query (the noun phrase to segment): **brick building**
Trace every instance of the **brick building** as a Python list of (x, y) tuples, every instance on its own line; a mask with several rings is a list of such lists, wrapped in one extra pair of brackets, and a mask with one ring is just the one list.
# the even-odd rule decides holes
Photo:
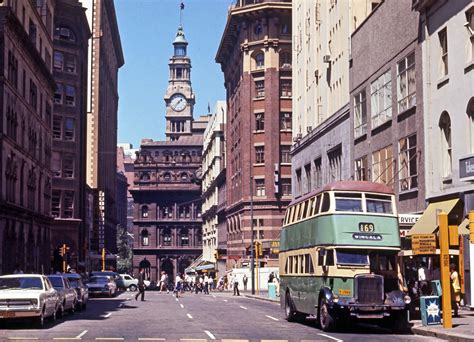
[(84, 262), (86, 254), (87, 232), (85, 221), (86, 199), (86, 142), (87, 92), (88, 42), (91, 35), (84, 9), (77, 0), (61, 0), (56, 3), (54, 26), (53, 76), (56, 82), (56, 91), (54, 97), (54, 112), (52, 120), (52, 132), (53, 136), (51, 169), (53, 173), (52, 196), (52, 206), (51, 210), (54, 221), (51, 234), (51, 242), (53, 248), (66, 244), (70, 248), (69, 257), (71, 266), (77, 268), (78, 262)]
[[(227, 98), (226, 156), (227, 222), (227, 267), (248, 264), (251, 250), (252, 233), (254, 239), (263, 243), (263, 260), (269, 265), (274, 265), (277, 255), (271, 254), (270, 241), (279, 240), (279, 236), (285, 209), (291, 198), (291, 163), (289, 154), (291, 145), (292, 89), (292, 74), (291, 61), (292, 47), (291, 14), (291, 1), (239, 1), (230, 7), (226, 25), (215, 60), (221, 64), (224, 75)], [(278, 179), (275, 183), (274, 175), (276, 171)]]
[(50, 232), (52, 221), (50, 213), (51, 207), (51, 149), (52, 133), (51, 129), (52, 111), (52, 102), (55, 84), (52, 74), (54, 0), (36, 2), (24, 0), (9, 0), (0, 2), (0, 62), (2, 66), (0, 82), (0, 252), (0, 270), (2, 274), (11, 273), (17, 264), (26, 272), (48, 272), (50, 268)]

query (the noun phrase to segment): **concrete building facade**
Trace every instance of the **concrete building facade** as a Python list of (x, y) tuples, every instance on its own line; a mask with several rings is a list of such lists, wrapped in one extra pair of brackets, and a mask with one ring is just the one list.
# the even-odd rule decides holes
[(330, 1), (310, 0), (293, 0), (292, 22), (294, 38), (292, 58), (294, 67), (293, 90), (293, 145), (291, 153), (292, 161), (292, 191), (295, 198), (300, 196), (326, 183), (343, 179), (351, 179), (351, 150), (349, 108), (349, 65), (351, 56), (350, 43), (350, 35), (380, 2), (367, 0)]
[(56, 1), (51, 0), (35, 2), (25, 0), (7, 1), (0, 2), (0, 63), (2, 67), (0, 83), (0, 270), (2, 274), (12, 273), (17, 263), (24, 272), (37, 273), (50, 270), (51, 260), (50, 238), (52, 221), (51, 212), (51, 189), (52, 185), (51, 162), (52, 133), (51, 128), (53, 98), (55, 83), (52, 74), (53, 36), (53, 20)]
[(116, 253), (116, 230), (117, 220), (116, 197), (116, 160), (117, 133), (118, 87), (118, 70), (124, 64), (124, 60), (113, 0), (84, 0), (83, 4), (87, 9), (87, 15), (92, 34), (90, 45), (90, 57), (89, 80), (90, 84), (89, 103), (87, 118), (87, 159), (86, 163), (87, 171), (87, 184), (92, 188), (97, 199), (96, 203), (99, 207), (95, 209), (94, 231), (90, 240), (91, 258), (96, 259), (103, 247), (111, 253)]
[(51, 242), (54, 249), (65, 244), (69, 247), (69, 254), (70, 266), (76, 269), (79, 262), (84, 262), (87, 253), (86, 204), (86, 156), (87, 98), (88, 42), (91, 35), (84, 9), (77, 0), (61, 0), (56, 2), (56, 8), (54, 20), (54, 31), (53, 76), (56, 82), (56, 91), (54, 97), (54, 108), (52, 122), (52, 131), (53, 135), (51, 169), (53, 173), (52, 194), (52, 206), (51, 210), (54, 222), (51, 234)]
[(351, 128), (350, 133), (353, 149), (350, 165), (351, 178), (357, 180), (366, 180), (381, 183), (391, 186), (396, 194), (399, 213), (421, 213), (425, 208), (425, 175), (424, 162), (426, 154), (424, 150), (422, 60), (421, 49), (418, 45), (419, 14), (411, 9), (411, 0), (386, 0), (376, 7), (351, 36), (350, 98)]
[(223, 33), (215, 60), (220, 63), (224, 76), (227, 95), (226, 147), (227, 245), (227, 267), (248, 265), (252, 249), (251, 240), (263, 242), (262, 264), (275, 265), (278, 258), (270, 247), (271, 241), (278, 240), (286, 207), (291, 199), (291, 164), (289, 153), (291, 145), (292, 89), (292, 72), (291, 53), (292, 49), (291, 12), (291, 1), (237, 1), (229, 10), (225, 29)]
[[(225, 182), (226, 163), (225, 143), (226, 101), (218, 101), (215, 106), (214, 110), (204, 133), (204, 140), (202, 162), (202, 195), (203, 245), (203, 260), (215, 263), (220, 273), (225, 273), (226, 257), (226, 248), (219, 247), (219, 241), (222, 240), (226, 241), (227, 232), (218, 228), (226, 225), (225, 211), (218, 211), (219, 203), (219, 193), (222, 193)], [(224, 234), (226, 238), (221, 238), (219, 234)]]

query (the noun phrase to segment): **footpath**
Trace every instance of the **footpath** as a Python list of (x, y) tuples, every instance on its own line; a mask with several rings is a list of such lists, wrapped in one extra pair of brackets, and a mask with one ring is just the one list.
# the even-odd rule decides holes
[[(453, 317), (453, 329), (444, 329), (442, 325), (430, 326), (423, 326), (420, 320), (410, 320), (412, 334), (438, 338), (454, 342), (474, 342), (474, 312), (466, 308), (459, 310), (459, 317)], [(270, 302), (279, 303), (279, 297), (272, 299), (268, 297), (268, 291), (260, 291), (260, 294), (253, 295), (248, 291), (241, 291), (241, 295), (246, 297)]]

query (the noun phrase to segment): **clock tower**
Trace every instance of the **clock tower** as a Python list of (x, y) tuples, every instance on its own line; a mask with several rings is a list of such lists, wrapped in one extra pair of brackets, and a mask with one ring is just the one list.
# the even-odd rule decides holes
[(191, 61), (187, 54), (187, 47), (188, 43), (185, 37), (182, 26), (180, 25), (177, 32), (176, 37), (173, 43), (174, 49), (174, 53), (169, 62), (169, 70), (170, 70), (168, 87), (164, 98), (166, 105), (166, 140), (171, 141), (176, 141), (182, 136), (188, 136), (192, 135), (193, 114), (193, 109), (195, 101), (195, 96), (192, 89), (191, 82)]

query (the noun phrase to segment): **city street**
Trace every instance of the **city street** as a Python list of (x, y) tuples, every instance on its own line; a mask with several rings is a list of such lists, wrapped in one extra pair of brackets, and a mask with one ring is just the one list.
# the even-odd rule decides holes
[(283, 313), (278, 304), (242, 297), (234, 297), (229, 293), (219, 293), (208, 295), (198, 295), (186, 293), (178, 299), (170, 294), (161, 294), (157, 292), (147, 292), (145, 302), (137, 301), (133, 298), (134, 293), (126, 292), (115, 298), (94, 298), (90, 301), (86, 310), (67, 315), (55, 322), (49, 322), (43, 330), (31, 329), (27, 323), (3, 324), (0, 333), (0, 340), (37, 340), (42, 341), (46, 340), (121, 341), (204, 341), (208, 340), (237, 341), (378, 341), (433, 341), (433, 338), (408, 335), (393, 335), (389, 332), (372, 326), (359, 325), (351, 330), (340, 333), (325, 333), (315, 327), (315, 323), (309, 320), (305, 323), (288, 323), (284, 318)]

